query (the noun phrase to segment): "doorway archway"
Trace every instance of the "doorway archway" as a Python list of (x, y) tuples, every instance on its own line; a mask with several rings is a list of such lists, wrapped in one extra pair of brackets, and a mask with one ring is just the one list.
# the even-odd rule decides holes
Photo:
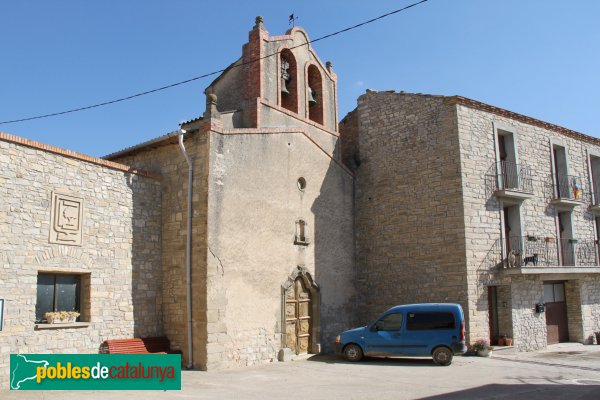
[(314, 282), (311, 275), (306, 268), (302, 266), (298, 266), (282, 286), (282, 347), (291, 349), (294, 354), (318, 353), (320, 349), (319, 339), (320, 325), (319, 313), (320, 305), (319, 287)]

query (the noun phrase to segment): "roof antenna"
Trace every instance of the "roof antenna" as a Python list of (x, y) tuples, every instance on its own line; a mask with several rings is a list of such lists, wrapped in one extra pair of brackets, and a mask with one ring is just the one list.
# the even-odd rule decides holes
[(292, 27), (295, 27), (295, 21), (298, 20), (298, 17), (295, 16), (293, 12), (289, 17), (289, 23), (287, 23), (292, 25)]

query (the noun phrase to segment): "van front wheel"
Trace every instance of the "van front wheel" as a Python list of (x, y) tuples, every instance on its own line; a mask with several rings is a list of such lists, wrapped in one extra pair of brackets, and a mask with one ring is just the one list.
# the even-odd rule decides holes
[(361, 360), (363, 358), (363, 354), (362, 350), (359, 345), (353, 344), (348, 344), (344, 349), (344, 355), (345, 359), (349, 361), (354, 362)]
[(433, 361), (438, 365), (442, 366), (446, 366), (450, 365), (452, 361), (453, 355), (452, 351), (448, 348), (446, 347), (439, 347), (434, 350), (433, 355)]

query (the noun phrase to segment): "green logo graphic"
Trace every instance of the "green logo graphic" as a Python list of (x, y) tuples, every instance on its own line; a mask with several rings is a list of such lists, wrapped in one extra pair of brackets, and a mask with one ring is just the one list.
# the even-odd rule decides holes
[(169, 354), (138, 354), (132, 355), (114, 354), (10, 354), (10, 390), (181, 390), (181, 356)]

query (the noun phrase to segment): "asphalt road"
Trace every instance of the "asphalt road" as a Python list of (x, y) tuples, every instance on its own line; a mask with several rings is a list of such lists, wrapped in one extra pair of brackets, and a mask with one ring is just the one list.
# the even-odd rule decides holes
[(452, 365), (448, 367), (436, 367), (430, 359), (368, 359), (359, 363), (349, 363), (333, 356), (315, 356), (308, 359), (283, 363), (277, 362), (257, 367), (223, 371), (183, 371), (183, 390), (170, 392), (139, 391), (133, 392), (108, 391), (104, 392), (16, 392), (0, 391), (0, 399), (104, 399), (238, 399), (392, 399), (541, 399), (600, 400), (600, 346), (562, 345), (543, 352), (507, 355), (496, 353), (491, 358), (469, 357), (456, 357)]

